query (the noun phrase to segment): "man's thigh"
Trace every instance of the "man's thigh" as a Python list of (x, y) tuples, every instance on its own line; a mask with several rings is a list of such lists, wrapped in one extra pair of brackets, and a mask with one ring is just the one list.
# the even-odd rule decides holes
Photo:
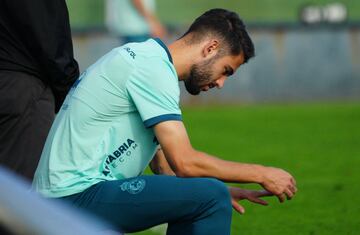
[(143, 230), (156, 225), (164, 223), (170, 223), (180, 221), (191, 221), (206, 210), (210, 210), (212, 205), (214, 205), (219, 198), (228, 198), (214, 195), (214, 188), (218, 188), (217, 193), (228, 193), (225, 185), (221, 182), (213, 179), (203, 178), (180, 178), (172, 176), (142, 176), (123, 180), (109, 181), (100, 183), (90, 188), (82, 193), (65, 198), (78, 206), (92, 212), (117, 226), (125, 232), (131, 232)]

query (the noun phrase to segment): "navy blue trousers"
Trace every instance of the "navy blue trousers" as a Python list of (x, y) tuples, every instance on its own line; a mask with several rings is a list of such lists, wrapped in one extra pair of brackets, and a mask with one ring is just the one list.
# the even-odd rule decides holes
[(91, 213), (109, 222), (123, 232), (134, 232), (141, 231), (159, 224), (168, 223), (167, 235), (229, 235), (231, 222), (232, 211), (230, 195), (226, 185), (222, 182), (215, 179), (207, 178), (180, 178), (173, 176), (156, 175), (152, 176), (141, 176), (128, 179), (112, 181), (105, 181), (97, 184), (89, 188), (83, 192), (62, 198), (70, 203)]

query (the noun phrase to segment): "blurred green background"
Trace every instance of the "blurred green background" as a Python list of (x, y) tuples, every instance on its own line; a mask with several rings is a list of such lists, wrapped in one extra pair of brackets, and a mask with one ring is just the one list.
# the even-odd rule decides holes
[[(181, 0), (177, 1), (173, 0), (157, 0), (157, 12), (159, 17), (165, 24), (172, 25), (182, 25), (191, 23), (198, 15), (211, 8), (219, 7), (229, 9), (241, 13), (241, 17), (247, 22), (264, 22), (268, 23), (285, 22), (292, 23), (297, 21), (299, 8), (307, 4), (324, 5), (336, 1), (328, 0), (241, 0), (232, 1), (228, 0), (223, 1), (207, 0)], [(76, 28), (97, 27), (102, 27), (104, 23), (104, 0), (67, 0), (67, 2), (70, 14), (72, 27)], [(350, 21), (360, 21), (360, 0), (341, 0), (336, 2), (342, 2), (347, 8)]]

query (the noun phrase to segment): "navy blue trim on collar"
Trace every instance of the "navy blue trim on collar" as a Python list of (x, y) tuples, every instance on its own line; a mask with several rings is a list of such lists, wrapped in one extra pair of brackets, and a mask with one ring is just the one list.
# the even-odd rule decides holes
[(162, 40), (158, 38), (154, 38), (155, 41), (162, 47), (163, 47), (166, 52), (171, 63), (173, 64), (172, 56), (171, 56), (170, 52), (167, 47), (162, 41)]
[(182, 121), (182, 116), (179, 114), (165, 114), (163, 115), (158, 116), (145, 120), (144, 123), (145, 127), (148, 128), (149, 128), (161, 122), (173, 120), (180, 121)]

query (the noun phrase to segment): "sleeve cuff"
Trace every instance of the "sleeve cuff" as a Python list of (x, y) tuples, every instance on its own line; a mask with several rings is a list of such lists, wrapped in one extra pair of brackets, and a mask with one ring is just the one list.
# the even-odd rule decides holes
[(166, 121), (173, 120), (182, 121), (182, 116), (179, 114), (165, 114), (163, 115), (158, 116), (145, 120), (144, 123), (145, 127), (148, 128), (149, 128), (161, 122)]

